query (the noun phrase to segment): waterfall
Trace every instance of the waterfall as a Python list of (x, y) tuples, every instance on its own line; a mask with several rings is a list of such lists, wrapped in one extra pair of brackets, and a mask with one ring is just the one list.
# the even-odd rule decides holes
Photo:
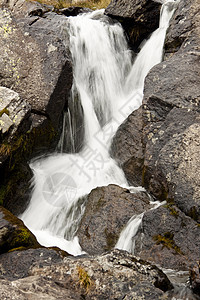
[[(149, 40), (145, 43), (132, 66), (131, 59), (131, 52), (128, 48), (122, 28), (118, 23), (110, 23), (109, 18), (104, 15), (104, 9), (75, 17), (68, 18), (65, 25), (70, 35), (70, 48), (72, 56), (74, 72), (74, 79), (71, 99), (80, 103), (83, 116), (83, 123), (84, 132), (81, 144), (77, 146), (74, 140), (74, 127), (72, 123), (73, 115), (68, 111), (64, 121), (69, 127), (72, 144), (70, 154), (62, 153), (56, 153), (48, 157), (34, 160), (30, 165), (34, 173), (32, 198), (28, 207), (21, 217), (25, 224), (36, 236), (39, 242), (45, 246), (57, 246), (74, 255), (82, 253), (76, 235), (79, 224), (85, 208), (86, 196), (93, 188), (110, 184), (117, 184), (124, 187), (129, 186), (123, 172), (109, 154), (109, 149), (112, 138), (119, 126), (130, 113), (141, 105), (143, 94), (143, 85), (145, 76), (153, 65), (161, 61), (162, 57), (162, 51), (166, 30), (173, 11), (171, 5), (174, 1), (169, 1), (162, 6), (160, 26), (158, 30), (152, 34)], [(63, 133), (57, 149), (65, 149), (65, 129), (63, 125)]]
[[(135, 239), (137, 235), (139, 229), (142, 223), (143, 215), (144, 217), (144, 212), (138, 215), (133, 215), (128, 222), (125, 227), (122, 231), (118, 240), (116, 244), (115, 248), (128, 251), (129, 252), (133, 254), (134, 254), (135, 246)], [(152, 207), (153, 206), (150, 210), (156, 209), (157, 208), (162, 205), (166, 204), (166, 202), (165, 201), (161, 202), (157, 201), (155, 202), (151, 202)]]

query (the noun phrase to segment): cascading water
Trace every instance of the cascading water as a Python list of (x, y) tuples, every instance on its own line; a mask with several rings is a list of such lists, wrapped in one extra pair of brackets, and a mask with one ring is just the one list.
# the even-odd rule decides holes
[[(74, 69), (74, 81), (72, 91), (73, 101), (80, 101), (83, 113), (84, 127), (83, 143), (79, 152), (70, 154), (58, 153), (47, 158), (39, 159), (32, 162), (31, 167), (34, 172), (34, 187), (30, 205), (21, 217), (24, 222), (36, 236), (40, 243), (46, 246), (57, 246), (75, 255), (81, 254), (81, 249), (75, 235), (85, 207), (85, 197), (93, 188), (110, 184), (117, 184), (121, 186), (128, 186), (127, 181), (122, 171), (109, 154), (109, 148), (112, 138), (118, 127), (129, 114), (141, 105), (143, 94), (143, 85), (145, 76), (153, 65), (161, 61), (164, 40), (169, 21), (173, 13), (173, 1), (169, 1), (162, 6), (160, 26), (142, 48), (132, 67), (131, 62), (131, 53), (127, 45), (121, 26), (117, 23), (109, 24), (108, 18), (103, 15), (103, 10), (69, 18), (66, 25), (70, 34), (70, 46)], [(64, 137), (65, 131), (63, 127), (63, 134), (58, 149), (64, 149)], [(74, 134), (72, 123), (69, 119), (71, 140)], [(77, 145), (72, 145), (71, 152), (75, 151)], [(73, 118), (69, 112), (68, 117)]]

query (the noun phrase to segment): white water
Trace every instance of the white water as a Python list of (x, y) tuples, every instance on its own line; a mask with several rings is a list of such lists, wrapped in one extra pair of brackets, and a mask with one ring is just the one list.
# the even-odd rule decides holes
[(70, 34), (70, 44), (74, 68), (74, 81), (72, 94), (78, 94), (84, 113), (84, 124), (85, 132), (83, 149), (77, 154), (56, 154), (46, 158), (36, 160), (30, 164), (34, 172), (34, 178), (33, 182), (34, 188), (30, 205), (21, 217), (24, 222), (35, 235), (41, 244), (47, 246), (57, 246), (76, 256), (82, 252), (75, 235), (85, 207), (85, 197), (93, 188), (110, 184), (117, 184), (121, 186), (128, 186), (127, 181), (122, 171), (109, 155), (109, 148), (112, 138), (118, 127), (129, 114), (141, 105), (143, 94), (143, 84), (145, 76), (153, 65), (161, 61), (164, 39), (169, 20), (173, 12), (170, 7), (171, 2), (163, 5), (161, 18), (160, 27), (145, 44), (139, 54), (133, 66), (131, 66), (131, 54), (128, 49), (122, 29), (118, 24), (109, 25), (107, 18), (103, 17), (103, 10), (76, 17), (69, 18), (68, 27)]
[[(129, 252), (133, 254), (134, 254), (135, 246), (135, 238), (142, 223), (143, 215), (144, 217), (144, 212), (140, 214), (132, 216), (130, 220), (128, 222), (124, 229), (123, 229), (117, 242), (115, 248), (128, 251)], [(162, 205), (163, 205), (167, 202), (164, 201), (164, 202), (155, 201), (157, 202), (152, 202), (150, 203), (154, 206), (150, 210), (155, 209)]]

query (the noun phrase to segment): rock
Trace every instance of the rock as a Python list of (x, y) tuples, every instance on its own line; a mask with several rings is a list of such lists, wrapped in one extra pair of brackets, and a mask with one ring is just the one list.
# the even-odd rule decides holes
[(187, 270), (199, 259), (200, 239), (200, 228), (197, 223), (190, 218), (186, 216), (175, 206), (173, 204), (160, 207), (154, 210), (151, 210), (145, 213), (142, 222), (141, 228), (136, 238), (135, 255), (139, 256), (142, 258), (163, 268), (181, 270)]
[(146, 145), (144, 166), (145, 165), (144, 181), (149, 190), (157, 197), (161, 199), (166, 198), (169, 202), (171, 198), (179, 208), (198, 222), (200, 221), (200, 200), (199, 193), (200, 189), (199, 182), (200, 179), (199, 174), (200, 161), (199, 157), (200, 145), (199, 141), (200, 115), (197, 111), (188, 111), (188, 109), (182, 109), (174, 108), (167, 116), (164, 122), (156, 122), (151, 125), (146, 133), (148, 139)]
[(88, 195), (85, 212), (78, 230), (78, 235), (80, 244), (84, 251), (90, 254), (98, 254), (108, 250), (112, 249), (115, 245), (123, 228), (131, 217), (135, 214), (141, 213), (150, 206), (149, 203), (149, 198), (144, 192), (132, 193), (128, 190), (115, 185), (110, 185), (106, 187), (99, 187), (95, 189)]
[[(181, 1), (171, 21), (166, 40), (166, 49), (168, 52), (165, 56), (165, 61), (153, 67), (150, 71), (145, 80), (144, 95), (143, 104), (139, 111), (133, 112), (119, 129), (114, 138), (112, 149), (112, 153), (122, 167), (128, 179), (130, 184), (143, 184), (147, 190), (155, 197), (161, 200), (173, 201), (186, 215), (190, 216), (196, 221), (200, 222), (199, 173), (200, 162), (199, 157), (199, 137), (200, 95), (198, 87), (200, 83), (199, 75), (200, 71), (199, 54), (199, 22), (198, 5), (196, 0), (185, 3)], [(122, 143), (124, 151), (120, 155), (118, 143)], [(138, 125), (136, 120), (137, 116), (139, 119)], [(122, 142), (124, 136), (126, 141)], [(179, 34), (180, 40), (177, 39)]]
[(199, 31), (200, 33), (199, 24), (200, 20), (199, 19), (198, 9), (199, 1), (197, 0), (191, 0), (186, 2), (184, 1), (180, 1), (172, 19), (167, 33), (165, 44), (165, 57), (171, 56), (179, 50), (185, 52), (186, 47), (199, 49)]
[(36, 248), (40, 246), (35, 237), (26, 227), (23, 222), (13, 215), (9, 211), (2, 207), (0, 207), (0, 254), (10, 251), (13, 251), (17, 249), (21, 249)]
[(133, 1), (125, 0), (112, 0), (108, 7), (106, 8), (105, 13), (107, 15), (120, 21), (129, 38), (134, 49), (138, 48), (139, 44), (145, 39), (159, 26), (159, 20), (160, 10), (161, 4), (150, 0), (141, 0), (143, 1), (137, 0)]
[(59, 253), (54, 250), (50, 249), (43, 248), (39, 248), (37, 249), (30, 249), (23, 251), (15, 251), (7, 253), (0, 255), (0, 278), (2, 279), (6, 279), (10, 281), (16, 280), (17, 279), (24, 278), (29, 276), (30, 268), (34, 266), (35, 265), (46, 266), (57, 263), (60, 263), (63, 259)]
[[(123, 170), (129, 183), (134, 186), (142, 185), (142, 172), (144, 157), (143, 153), (142, 136), (143, 119), (142, 118), (142, 108), (137, 109), (139, 110), (134, 111), (118, 129), (113, 139), (110, 151), (112, 156), (118, 163)], [(123, 151), (120, 150), (123, 149)]]
[(194, 266), (190, 269), (190, 280), (191, 288), (195, 294), (200, 295), (200, 262), (196, 262)]
[[(11, 140), (14, 136), (17, 130), (19, 132), (21, 131), (22, 133), (24, 128), (29, 128), (30, 126), (30, 120), (29, 118), (31, 114), (31, 106), (22, 99), (20, 97), (18, 93), (14, 92), (14, 91), (4, 87), (0, 87), (0, 135), (1, 143), (7, 136), (7, 142), (10, 142)], [(1, 151), (0, 150), (0, 155), (8, 155), (8, 153)], [(0, 162), (2, 163), (6, 157), (1, 156), (3, 157), (0, 157)]]
[(85, 7), (71, 6), (66, 8), (60, 9), (59, 8), (59, 12), (63, 14), (68, 17), (71, 16), (76, 16), (80, 14), (91, 12), (92, 12), (92, 10), (88, 8)]
[(0, 298), (5, 300), (5, 296), (10, 300), (14, 295), (14, 299), (26, 299), (28, 293), (32, 298), (49, 299), (123, 299), (164, 299), (165, 291), (170, 290), (172, 286), (166, 275), (156, 267), (144, 262), (125, 252), (117, 250), (97, 257), (69, 258), (65, 258), (63, 262), (45, 266), (43, 263), (36, 265), (30, 269), (28, 277), (10, 282), (6, 280), (0, 280)]
[[(22, 213), (28, 201), (28, 194), (30, 194), (29, 180), (32, 174), (28, 165), (27, 161), (34, 157), (54, 150), (57, 144), (60, 135), (63, 110), (66, 106), (72, 83), (72, 69), (68, 44), (67, 21), (66, 17), (50, 12), (51, 8), (41, 4), (24, 1), (11, 1), (7, 3), (0, 1), (0, 35), (1, 33), (0, 46), (1, 50), (0, 57), (1, 70), (0, 75), (1, 94), (4, 90), (4, 101), (12, 95), (11, 107), (5, 109), (12, 111), (12, 116), (2, 111), (1, 122), (4, 122), (1, 132), (0, 139), (1, 143), (0, 150), (0, 157), (1, 161), (0, 168), (1, 172), (0, 203), (11, 210), (15, 214)], [(13, 89), (10, 92), (7, 88)], [(11, 122), (15, 122), (15, 127)]]

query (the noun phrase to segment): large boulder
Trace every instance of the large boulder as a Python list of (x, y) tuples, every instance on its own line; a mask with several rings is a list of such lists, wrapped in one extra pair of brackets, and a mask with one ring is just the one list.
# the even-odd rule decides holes
[(137, 0), (133, 1), (125, 0), (112, 0), (106, 9), (105, 14), (121, 22), (122, 25), (128, 36), (132, 46), (135, 50), (142, 41), (148, 37), (150, 33), (152, 33), (159, 25), (159, 19), (161, 3), (150, 0)]
[(72, 83), (72, 69), (68, 44), (67, 19), (65, 16), (56, 14), (51, 12), (52, 8), (35, 2), (19, 1), (2, 1), (0, 3), (0, 31), (1, 35), (0, 44), (1, 51), (0, 56), (0, 60), (1, 68), (0, 72), (1, 100), (3, 99), (3, 106), (1, 101), (0, 122), (0, 138), (1, 142), (0, 151), (0, 172), (1, 176), (0, 197), (0, 203), (16, 214), (22, 213), (28, 202), (28, 194), (30, 194), (29, 181), (32, 175), (29, 167), (27, 161), (34, 157), (54, 150), (59, 139), (64, 108), (66, 108)]
[[(199, 154), (200, 149), (199, 140), (200, 94), (198, 87), (200, 83), (199, 38), (199, 25), (200, 19), (197, 9), (198, 1), (188, 1), (183, 10), (183, 2), (180, 3), (171, 23), (167, 37), (167, 60), (156, 66), (151, 70), (145, 81), (145, 85), (143, 105), (143, 138), (145, 148), (144, 153), (144, 186), (157, 197), (161, 199), (172, 199), (179, 208), (194, 219), (200, 222), (200, 203), (199, 192), (200, 192), (198, 171), (200, 164)], [(177, 31), (180, 35), (180, 40), (177, 39)]]
[(35, 237), (26, 227), (23, 222), (13, 215), (3, 207), (0, 207), (0, 254), (10, 251), (15, 251), (13, 250), (21, 249), (36, 248), (40, 246)]
[(197, 223), (180, 211), (176, 206), (167, 204), (154, 210), (151, 210), (145, 213), (142, 221), (142, 225), (135, 240), (135, 249), (134, 254), (155, 264), (167, 269), (184, 270), (188, 270), (199, 259), (200, 239), (200, 228)]
[(149, 198), (144, 192), (132, 193), (128, 190), (115, 185), (110, 185), (106, 187), (99, 187), (93, 190), (87, 197), (87, 201), (85, 211), (78, 232), (79, 241), (82, 248), (89, 254), (99, 254), (114, 248), (115, 245), (123, 228), (131, 217), (135, 214), (140, 214), (148, 208), (150, 207)]
[[(113, 140), (112, 152), (113, 156), (117, 158), (119, 164), (122, 165), (130, 184), (143, 184), (148, 191), (155, 197), (161, 200), (166, 200), (174, 203), (186, 214), (199, 222), (200, 220), (200, 197), (199, 174), (200, 160), (198, 154), (200, 150), (199, 137), (200, 103), (200, 94), (199, 90), (200, 78), (199, 44), (200, 38), (198, 4), (198, 0), (191, 0), (189, 1), (180, 1), (176, 11), (170, 22), (170, 26), (166, 38), (164, 61), (151, 69), (145, 80), (143, 105), (140, 109), (132, 113), (120, 128)], [(115, 147), (120, 140), (120, 146), (124, 149), (123, 154), (119, 154), (119, 146)], [(123, 142), (123, 136), (126, 136)]]
[(40, 259), (39, 263), (31, 266), (29, 270), (29, 276), (24, 278), (18, 279), (13, 282), (4, 279), (0, 280), (0, 299), (7, 299), (27, 299), (27, 294), (33, 299), (39, 298), (44, 299), (97, 299), (101, 300), (106, 299), (166, 299), (165, 291), (172, 289), (172, 285), (164, 273), (156, 267), (134, 257), (126, 252), (115, 250), (113, 252), (105, 254), (101, 256), (80, 258), (65, 258), (63, 262), (52, 263), (51, 265), (44, 264), (44, 260)]

